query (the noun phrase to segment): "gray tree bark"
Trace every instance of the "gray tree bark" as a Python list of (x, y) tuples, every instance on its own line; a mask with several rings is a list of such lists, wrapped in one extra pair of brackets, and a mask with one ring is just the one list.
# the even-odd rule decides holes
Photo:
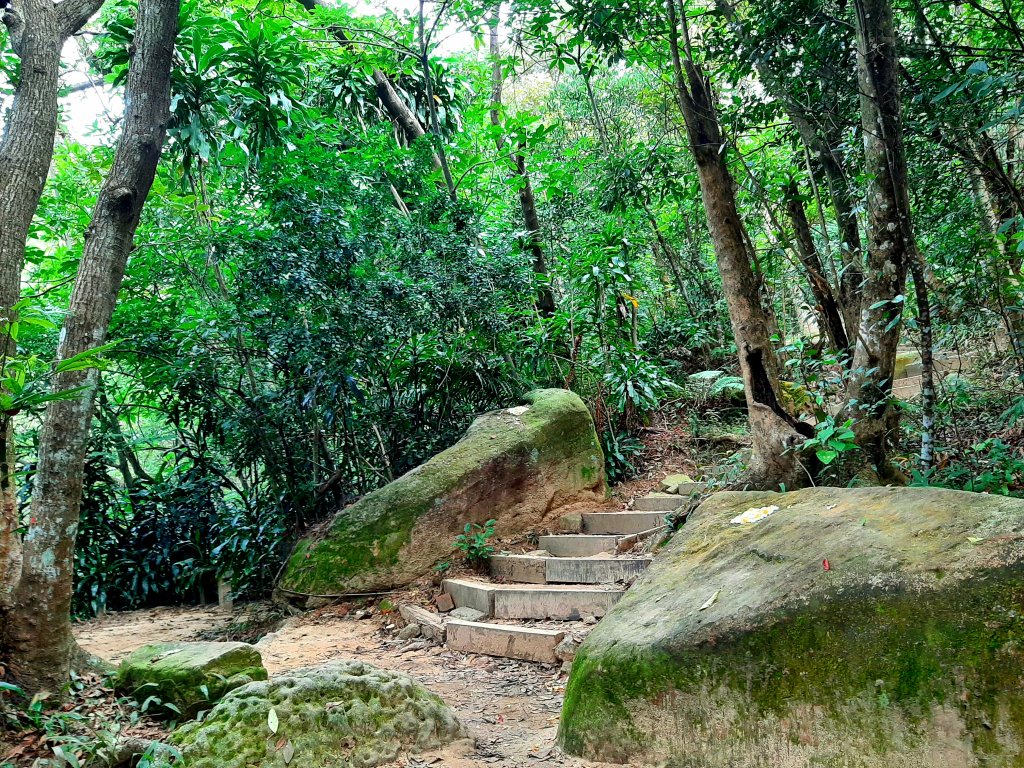
[[(74, 547), (79, 515), (85, 458), (99, 375), (96, 369), (58, 373), (53, 384), (57, 392), (82, 388), (77, 397), (49, 403), (40, 437), (38, 468), (31, 508), (31, 520), (24, 542), (24, 562), (14, 604), (7, 617), (4, 650), (9, 674), (29, 691), (60, 691), (68, 679), (73, 643), (70, 622)], [(170, 115), (170, 77), (180, 0), (140, 0), (134, 48), (125, 90), (125, 118), (113, 165), (104, 183), (85, 236), (85, 245), (57, 351), (57, 363), (96, 348), (104, 343), (140, 217), (156, 173)]]
[[(83, 26), (102, 5), (105, 0), (69, 0), (56, 4), (50, 0), (16, 0), (0, 12), (2, 23), (7, 27), (13, 51), (20, 59), (20, 75), (0, 145), (0, 322), (8, 323), (14, 320), (15, 306), (19, 301), (28, 233), (39, 204), (52, 159), (58, 119), (58, 100), (61, 51), (66, 40)], [(0, 450), (0, 611), (10, 607), (21, 566), (21, 548), (15, 480), (16, 457), (12, 426), (5, 423)], [(8, 338), (0, 346), (0, 355), (11, 355), (16, 347)]]
[(868, 177), (867, 208), (868, 255), (861, 320), (855, 346), (852, 376), (847, 392), (847, 413), (855, 418), (857, 439), (884, 483), (903, 479), (889, 461), (889, 450), (898, 428), (899, 414), (891, 399), (895, 361), (902, 327), (903, 297), (909, 264), (917, 252), (912, 227), (906, 163), (902, 126), (897, 51), (890, 0), (856, 0), (858, 67), (865, 164)]

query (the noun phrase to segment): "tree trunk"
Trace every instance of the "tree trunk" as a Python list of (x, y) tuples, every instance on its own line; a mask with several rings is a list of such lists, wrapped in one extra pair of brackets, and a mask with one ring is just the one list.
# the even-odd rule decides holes
[(847, 390), (848, 413), (856, 419), (857, 440), (884, 483), (903, 479), (888, 460), (889, 448), (898, 428), (899, 412), (891, 400), (895, 360), (902, 327), (903, 297), (909, 260), (914, 249), (901, 118), (896, 45), (890, 0), (856, 0), (858, 51), (858, 73), (866, 173), (868, 177), (867, 202), (868, 255), (861, 320), (855, 347), (852, 377)]
[[(57, 392), (81, 388), (81, 395), (49, 404), (40, 437), (38, 469), (31, 509), (31, 520), (24, 542), (24, 564), (14, 606), (8, 616), (4, 650), (10, 675), (28, 690), (58, 692), (67, 681), (73, 642), (70, 624), (75, 540), (82, 490), (84, 464), (98, 380), (97, 369), (57, 373), (54, 384)], [(57, 352), (58, 363), (104, 344), (139, 218), (155, 176), (170, 114), (170, 75), (180, 0), (140, 0), (132, 58), (125, 90), (125, 119), (114, 161), (96, 202)]]
[[(547, 319), (555, 314), (556, 305), (549, 279), (549, 273), (542, 241), (539, 215), (525, 157), (521, 152), (515, 152), (512, 159), (512, 168), (519, 181), (519, 201), (527, 236), (527, 244), (532, 260), (534, 273), (543, 279), (538, 289), (536, 304), (539, 314)], [(498, 30), (500, 19), (500, 4), (493, 13), (490, 24), (490, 53), (492, 60), (492, 90), (490, 116), (492, 125), (503, 129), (502, 96), (504, 78), (501, 63)], [(502, 152), (507, 142), (503, 134), (497, 138), (497, 149)]]
[[(704, 205), (726, 297), (745, 390), (752, 443), (748, 482), (753, 487), (776, 488), (782, 483), (790, 488), (805, 485), (810, 477), (793, 452), (805, 437), (813, 436), (813, 429), (797, 421), (781, 404), (779, 396), (778, 362), (768, 334), (768, 317), (759, 300), (758, 282), (751, 267), (745, 236), (735, 200), (734, 183), (726, 163), (724, 145), (710, 83), (692, 57), (685, 15), (680, 26), (674, 0), (667, 0), (671, 52), (679, 107), (685, 120), (690, 147), (696, 162)], [(686, 59), (682, 57), (679, 44), (680, 28), (685, 35)]]
[[(102, 4), (104, 0), (66, 0), (57, 7), (51, 0), (22, 0), (15, 5), (3, 4), (2, 21), (8, 30), (12, 48), (20, 61), (19, 79), (0, 143), (0, 321), (7, 323), (14, 321), (15, 305), (19, 302), (26, 244), (30, 226), (38, 207), (51, 163), (58, 120), (58, 100), (61, 53), (65, 41), (82, 27)], [(21, 568), (21, 542), (15, 478), (16, 458), (13, 425), (5, 419), (0, 437), (4, 442), (0, 464), (0, 610), (9, 609)], [(2, 356), (14, 354), (17, 346), (7, 337), (0, 350)]]
[(794, 228), (797, 253), (805, 269), (825, 332), (833, 349), (842, 352), (847, 351), (850, 345), (841, 307), (825, 274), (824, 266), (814, 241), (804, 205), (795, 180), (785, 189), (786, 209)]
[[(849, 331), (855, 327), (859, 318), (863, 281), (862, 246), (853, 196), (841, 154), (836, 148), (836, 142), (826, 139), (815, 125), (810, 112), (792, 97), (784, 84), (791, 73), (777, 72), (768, 59), (760, 57), (755, 62), (755, 67), (766, 90), (779, 101), (807, 149), (818, 161), (825, 175), (843, 242), (841, 248), (843, 268), (840, 278), (839, 297), (845, 326)], [(729, 20), (738, 36), (745, 37), (743, 26), (739, 21), (734, 6), (727, 0), (717, 0), (716, 7)]]

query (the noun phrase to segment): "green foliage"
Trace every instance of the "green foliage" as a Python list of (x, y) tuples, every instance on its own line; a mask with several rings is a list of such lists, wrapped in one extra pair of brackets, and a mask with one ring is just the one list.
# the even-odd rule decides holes
[[(612, 483), (634, 477), (643, 465), (641, 431), (665, 420), (704, 438), (742, 418), (745, 398), (697, 173), (672, 85), (665, 13), (642, 4), (516, 2), (502, 18), (504, 103), (493, 104), (493, 61), (475, 53), (436, 49), (447, 25), (463, 26), (483, 45), (490, 9), (460, 0), (426, 21), (427, 61), (422, 60), (416, 14), (362, 14), (340, 6), (308, 12), (294, 0), (185, 0), (176, 47), (169, 143), (143, 219), (111, 329), (118, 342), (67, 364), (103, 369), (76, 553), (76, 615), (209, 598), (221, 578), (242, 598), (264, 596), (295, 536), (455, 442), (475, 416), (539, 386), (569, 386), (593, 411)], [(699, 3), (688, 7), (699, 60), (713, 85), (727, 139), (720, 149), (729, 164), (762, 302), (773, 310), (785, 406), (820, 423), (806, 447), (834, 478), (852, 452), (851, 425), (826, 416), (842, 403), (851, 372), (844, 352), (829, 351), (812, 327), (820, 310), (797, 247), (788, 207), (795, 184), (827, 282), (839, 294), (855, 254), (838, 214), (841, 191), (860, 220), (869, 180), (863, 168), (852, 10), (784, 0), (767, 13), (754, 3), (733, 3), (734, 19)], [(1013, 328), (1023, 302), (1018, 255), (1024, 247), (1017, 140), (1022, 74), (1016, 29), (1020, 0), (1003, 4), (896, 8), (915, 231), (933, 277), (940, 345), (984, 349), (998, 327)], [(15, 424), (23, 466), (22, 501), (31, 493), (39, 414), (59, 394), (50, 387), (59, 324), (97, 191), (112, 160), (111, 131), (101, 129), (88, 144), (62, 140), (26, 247), (26, 296), (7, 332), (17, 347), (0, 368), (0, 415)], [(1020, 373), (994, 360), (982, 385), (941, 386), (935, 430), (939, 467), (927, 481), (1016, 493)], [(126, 77), (138, 7), (133, 0), (107, 0), (85, 64), (115, 89)], [(410, 142), (380, 99), (384, 79), (423, 127), (436, 115), (439, 133)], [(21, 64), (0, 27), (0, 108), (8, 108)], [(886, 300), (909, 318), (906, 342), (917, 343), (915, 296)], [(541, 317), (534, 306), (541, 286), (556, 298), (554, 315)], [(540, 232), (526, 231), (527, 192), (533, 193)], [(437, 157), (442, 148), (458, 189), (447, 191)], [(739, 452), (725, 462), (738, 480), (746, 461)], [(842, 184), (829, 183), (826, 156), (838, 163)], [(984, 175), (997, 167), (1012, 168), (1005, 182)], [(904, 405), (906, 426), (919, 416), (913, 403)], [(813, 140), (792, 113), (801, 106)], [(894, 439), (918, 439), (914, 426)]]
[(974, 444), (956, 463), (937, 468), (929, 473), (914, 472), (912, 484), (916, 486), (932, 486), (952, 488), (975, 492), (1014, 496), (1024, 496), (1024, 457), (1019, 448), (1009, 445), (999, 438), (990, 438)]
[(485, 522), (482, 526), (474, 523), (467, 523), (462, 534), (460, 534), (455, 538), (454, 545), (462, 553), (469, 565), (475, 568), (481, 568), (485, 566), (495, 551), (494, 547), (490, 542), (495, 532), (496, 520), (491, 519)]
[(829, 416), (822, 421), (815, 425), (815, 436), (804, 441), (800, 447), (800, 453), (812, 453), (823, 465), (828, 466), (838, 459), (842, 454), (856, 449), (855, 434), (853, 430), (854, 421), (849, 419), (840, 424), (836, 422), (835, 417)]
[(636, 438), (625, 432), (616, 433), (606, 430), (600, 435), (605, 458), (605, 468), (608, 481), (613, 484), (629, 480), (638, 474), (638, 461), (644, 449), (643, 444)]

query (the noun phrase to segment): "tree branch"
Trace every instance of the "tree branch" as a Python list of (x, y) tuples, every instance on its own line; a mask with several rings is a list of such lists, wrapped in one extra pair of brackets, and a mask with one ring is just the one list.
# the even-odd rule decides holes
[(67, 38), (78, 32), (99, 10), (106, 0), (64, 0), (56, 6), (57, 16), (63, 38)]

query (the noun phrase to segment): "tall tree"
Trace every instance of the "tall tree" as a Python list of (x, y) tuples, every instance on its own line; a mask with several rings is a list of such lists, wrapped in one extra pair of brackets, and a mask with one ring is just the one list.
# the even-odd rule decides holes
[(676, 7), (676, 0), (666, 0), (671, 57), (678, 104), (685, 121), (690, 148), (696, 162), (703, 201), (730, 315), (745, 390), (752, 443), (752, 452), (748, 481), (753, 486), (771, 488), (784, 484), (789, 488), (805, 484), (809, 477), (793, 452), (805, 438), (813, 435), (813, 430), (787, 412), (780, 399), (778, 360), (769, 335), (769, 317), (761, 303), (758, 282), (752, 268), (747, 234), (737, 208), (734, 181), (728, 168), (725, 147), (710, 80), (694, 58), (685, 8), (681, 3), (682, 19)]
[[(40, 437), (38, 466), (31, 508), (31, 519), (24, 541), (24, 561), (14, 605), (7, 615), (4, 649), (10, 675), (32, 691), (58, 691), (67, 681), (74, 645), (70, 624), (75, 539), (82, 493), (84, 465), (99, 376), (97, 369), (72, 367), (55, 376), (56, 391), (82, 390), (78, 396), (49, 404)], [(58, 365), (104, 343), (141, 214), (155, 176), (170, 116), (170, 85), (174, 43), (177, 32), (180, 0), (140, 0), (133, 51), (125, 89), (125, 112), (123, 130), (113, 162), (94, 209), (57, 352)]]
[(867, 201), (868, 254), (861, 320), (855, 347), (852, 377), (847, 393), (850, 413), (856, 417), (856, 438), (884, 482), (900, 479), (889, 459), (889, 450), (898, 425), (899, 411), (891, 400), (895, 363), (902, 325), (901, 320), (905, 303), (903, 293), (910, 261), (917, 257), (911, 217), (907, 167), (902, 127), (897, 48), (890, 0), (855, 0), (855, 9), (858, 44), (858, 70), (865, 165), (868, 178)]
[[(32, 220), (36, 213), (51, 164), (58, 121), (58, 103), (61, 54), (65, 42), (82, 28), (103, 4), (104, 0), (65, 0), (56, 4), (50, 0), (16, 0), (3, 4), (2, 21), (7, 28), (12, 49), (20, 62), (18, 81), (0, 145), (0, 311), (3, 321), (10, 323), (20, 298), (26, 244)], [(9, 606), (21, 566), (20, 522), (18, 513), (14, 475), (16, 465), (12, 424), (5, 435), (0, 435), (0, 610)], [(13, 352), (13, 342), (7, 339), (0, 354), (7, 355)]]

